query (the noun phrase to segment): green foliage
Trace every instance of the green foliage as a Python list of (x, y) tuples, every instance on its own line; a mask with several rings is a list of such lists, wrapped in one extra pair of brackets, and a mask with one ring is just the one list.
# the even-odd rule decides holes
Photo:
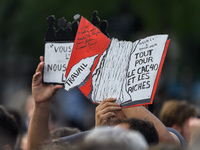
[(116, 6), (112, 4), (116, 1), (107, 1), (108, 6), (104, 4), (106, 3), (101, 3), (101, 5), (95, 1), (83, 0), (85, 1), (75, 0), (51, 0), (45, 1), (33, 0), (29, 0), (25, 1), (21, 0), (16, 1), (10, 0), (2, 0), (0, 3), (0, 24), (1, 28), (0, 30), (1, 46), (2, 49), (1, 54), (6, 55), (12, 54), (19, 55), (23, 54), (24, 55), (29, 55), (38, 56), (43, 54), (43, 49), (44, 39), (45, 33), (47, 28), (46, 19), (49, 15), (55, 15), (57, 19), (58, 19), (64, 16), (68, 21), (73, 21), (73, 16), (78, 13), (84, 16), (89, 19), (92, 17), (92, 13), (94, 10), (98, 10), (100, 15), (103, 19), (109, 14), (114, 11), (116, 11)]
[(128, 12), (130, 15), (139, 17), (143, 27), (140, 32), (147, 34), (155, 34), (166, 33), (175, 35), (179, 45), (186, 55), (188, 55), (188, 50), (192, 44), (186, 42), (192, 36), (196, 45), (198, 45), (195, 48), (199, 49), (200, 33), (200, 20), (199, 16), (200, 12), (200, 2), (196, 0), (176, 0), (172, 1), (164, 0), (153, 0), (149, 1), (143, 0), (138, 1), (134, 0), (103, 0), (99, 1), (93, 0), (47, 0), (20, 0), (16, 1), (12, 0), (0, 0), (0, 49), (1, 57), (7, 56), (12, 54), (17, 57), (26, 55), (34, 57), (38, 57), (39, 55), (43, 55), (44, 38), (47, 27), (46, 18), (50, 15), (55, 15), (57, 19), (58, 19), (64, 16), (68, 21), (73, 21), (73, 16), (78, 13), (90, 20), (93, 11), (98, 10), (100, 18), (108, 20), (114, 16), (118, 15), (124, 11)]

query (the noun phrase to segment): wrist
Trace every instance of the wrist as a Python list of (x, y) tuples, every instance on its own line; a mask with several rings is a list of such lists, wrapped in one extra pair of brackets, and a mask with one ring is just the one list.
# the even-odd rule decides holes
[(44, 118), (42, 119), (44, 122), (48, 122), (49, 115), (50, 111), (50, 102), (43, 102), (39, 103), (35, 103), (33, 111), (33, 115), (38, 117), (36, 118), (40, 121), (41, 118)]
[(43, 110), (48, 109), (49, 109), (50, 105), (50, 101), (45, 101), (43, 102), (35, 102), (35, 106), (34, 104), (35, 109), (45, 109)]

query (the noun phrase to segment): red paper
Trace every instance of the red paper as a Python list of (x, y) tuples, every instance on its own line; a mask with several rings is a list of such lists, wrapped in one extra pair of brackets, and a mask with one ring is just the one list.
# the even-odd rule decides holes
[(110, 43), (111, 40), (101, 32), (98, 28), (94, 26), (87, 20), (83, 17), (81, 17), (80, 25), (79, 26), (74, 44), (71, 56), (66, 72), (66, 79), (72, 67), (83, 59), (89, 57), (99, 54), (94, 63), (93, 67), (92, 67), (90, 76), (88, 80), (85, 85), (79, 88), (86, 97), (87, 97), (91, 90), (91, 79), (92, 73), (94, 70), (97, 64), (100, 57), (107, 48)]

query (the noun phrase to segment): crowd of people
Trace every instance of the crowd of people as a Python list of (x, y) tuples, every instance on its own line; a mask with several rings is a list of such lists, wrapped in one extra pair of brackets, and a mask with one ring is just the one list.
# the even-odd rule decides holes
[(22, 135), (21, 133), (15, 117), (2, 106), (0, 108), (0, 149), (7, 150), (21, 149), (22, 150), (103, 150), (113, 150), (111, 149), (120, 150), (178, 150), (187, 149), (196, 150), (200, 149), (200, 120), (198, 116), (197, 108), (193, 105), (185, 101), (173, 100), (169, 100), (164, 103), (160, 112), (159, 118), (157, 117), (150, 111), (146, 107), (142, 106), (123, 108), (117, 103), (115, 98), (109, 98), (102, 101), (95, 109), (95, 126), (89, 130), (85, 131), (81, 131), (80, 129), (71, 127), (63, 127), (52, 129), (50, 128), (49, 123), (51, 114), (50, 109), (52, 98), (59, 88), (60, 89), (64, 87), (61, 85), (56, 85), (44, 84), (42, 81), (42, 72), (44, 65), (43, 57), (41, 55), (38, 66), (32, 80), (32, 94), (27, 101), (27, 124), (28, 132)]

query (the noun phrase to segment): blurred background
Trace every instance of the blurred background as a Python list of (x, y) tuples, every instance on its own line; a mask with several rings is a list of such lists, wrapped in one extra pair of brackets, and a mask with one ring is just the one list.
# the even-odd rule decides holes
[[(31, 83), (32, 77), (39, 62), (39, 56), (44, 55), (44, 40), (47, 28), (46, 18), (50, 15), (54, 15), (57, 19), (64, 17), (72, 23), (74, 14), (79, 14), (90, 20), (92, 16), (93, 11), (97, 9), (100, 20), (108, 20), (108, 32), (110, 36), (123, 40), (135, 41), (137, 39), (156, 34), (168, 34), (171, 40), (159, 82), (154, 102), (154, 113), (157, 114), (163, 102), (170, 99), (186, 100), (200, 108), (200, 14), (200, 2), (197, 0), (175, 0), (171, 1), (165, 0), (152, 0), (148, 1), (144, 0), (103, 0), (99, 1), (93, 0), (50, 0), (46, 1), (36, 0), (0, 0), (0, 103), (17, 115), (22, 126), (22, 130), (26, 131), (26, 125), (23, 125), (28, 115), (30, 109), (28, 106), (31, 102), (27, 104), (31, 90)], [(66, 125), (79, 127), (82, 131), (94, 127), (94, 113), (96, 105), (92, 104), (82, 95), (78, 89), (73, 89), (70, 93), (60, 89), (52, 101), (52, 113), (51, 117), (52, 123), (52, 128)]]

